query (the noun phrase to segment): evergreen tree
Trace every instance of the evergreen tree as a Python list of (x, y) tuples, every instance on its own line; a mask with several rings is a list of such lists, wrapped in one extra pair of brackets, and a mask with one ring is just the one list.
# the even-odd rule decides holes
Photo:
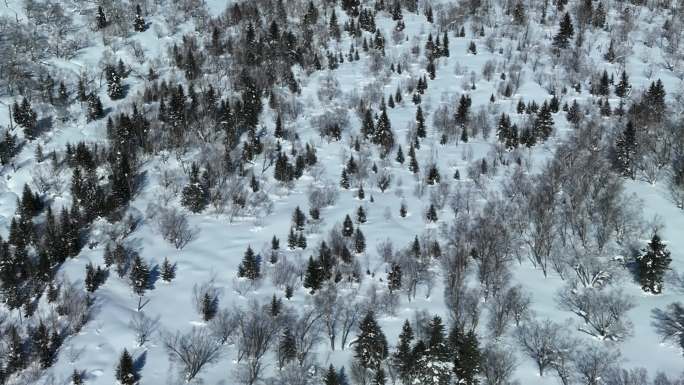
[(401, 288), (402, 274), (400, 265), (393, 263), (390, 271), (387, 277), (388, 284), (388, 288), (391, 293)]
[(138, 32), (142, 32), (146, 30), (146, 24), (145, 20), (142, 15), (142, 12), (141, 8), (139, 4), (136, 5), (135, 13), (134, 26), (134, 30)]
[(12, 374), (26, 367), (27, 363), (27, 359), (24, 345), (15, 325), (10, 325), (9, 330), (7, 333), (7, 345), (5, 353), (5, 361), (6, 363), (5, 370), (7, 374)]
[(615, 93), (618, 97), (623, 98), (623, 97), (627, 96), (631, 88), (629, 81), (628, 76), (625, 70), (624, 69), (621, 75), (619, 83), (615, 86)]
[(255, 280), (260, 278), (260, 263), (259, 258), (254, 252), (249, 245), (243, 257), (243, 259), (238, 269), (238, 277), (245, 277), (251, 280)]
[(194, 213), (199, 213), (206, 207), (207, 203), (206, 193), (200, 181), (199, 172), (199, 168), (197, 164), (193, 162), (191, 168), (189, 184), (185, 186), (182, 192), (182, 205)]
[(218, 297), (214, 296), (208, 292), (205, 292), (201, 300), (200, 308), (202, 315), (203, 320), (206, 322), (211, 321), (215, 316), (217, 312), (218, 304)]
[(644, 291), (659, 295), (662, 292), (664, 275), (669, 268), (671, 261), (670, 252), (662, 242), (658, 235), (654, 234), (647, 248), (643, 250), (643, 254), (637, 258), (637, 264), (639, 272), (639, 281)]
[(76, 369), (74, 369), (74, 370), (71, 377), (72, 385), (84, 385), (83, 377), (81, 373)]
[(438, 219), (437, 212), (433, 204), (430, 204), (430, 206), (426, 214), (426, 219), (430, 222), (437, 222)]
[(567, 48), (569, 44), (569, 40), (574, 34), (574, 28), (570, 16), (568, 12), (566, 12), (563, 17), (560, 23), (559, 31), (554, 37), (554, 46), (560, 49)]
[(331, 363), (324, 377), (323, 382), (324, 385), (340, 385), (338, 381), (338, 376), (333, 365)]
[(304, 230), (304, 226), (306, 222), (306, 216), (299, 207), (300, 206), (297, 206), (294, 211), (292, 219), (293, 227), (294, 227), (296, 231), (302, 231)]
[(635, 164), (637, 151), (636, 130), (631, 120), (627, 122), (627, 123), (621, 135), (617, 139), (615, 145), (615, 158), (616, 166), (622, 175), (626, 177), (635, 178), (636, 170)]
[(454, 326), (451, 331), (449, 337), (449, 344), (453, 354), (454, 363), (453, 368), (454, 374), (457, 382), (466, 385), (478, 385), (478, 375), (480, 372), (480, 365), (481, 357), (476, 334), (472, 330), (465, 335), (458, 327)]
[(279, 368), (283, 369), (283, 366), (290, 362), (294, 361), (297, 357), (296, 342), (294, 335), (289, 327), (286, 326), (283, 333), (280, 338), (278, 346), (278, 354)]
[(426, 138), (425, 120), (423, 116), (422, 109), (420, 105), (417, 106), (416, 115), (416, 135), (421, 138)]
[(107, 83), (109, 97), (113, 100), (119, 99), (123, 98), (124, 94), (124, 89), (122, 83), (122, 79), (121, 75), (113, 65), (108, 65), (105, 69), (105, 75)]
[(102, 30), (103, 29), (107, 27), (108, 23), (106, 15), (104, 12), (103, 8), (100, 6), (98, 6), (97, 14), (96, 19), (98, 29)]
[(399, 336), (399, 341), (395, 352), (392, 358), (392, 362), (397, 371), (398, 374), (403, 383), (408, 385), (412, 383), (414, 359), (412, 352), (411, 346), (414, 336), (411, 326), (408, 320), (406, 320), (403, 325), (402, 330)]
[(142, 296), (144, 295), (149, 286), (150, 280), (150, 272), (149, 268), (139, 255), (135, 255), (131, 269), (130, 273), (130, 277), (131, 283), (133, 290), (137, 295)]
[(134, 385), (138, 381), (138, 377), (137, 373), (135, 369), (133, 360), (127, 349), (124, 349), (120, 357), (119, 362), (116, 368), (115, 377), (119, 384), (124, 385)]
[(342, 235), (345, 237), (350, 237), (352, 236), (354, 232), (354, 228), (353, 223), (349, 215), (346, 215), (346, 216), (343, 223), (342, 231)]
[(384, 369), (381, 367), (375, 371), (373, 379), (371, 383), (371, 385), (385, 385), (386, 383), (386, 377)]
[(164, 258), (164, 262), (162, 262), (161, 273), (161, 277), (164, 282), (169, 282), (173, 281), (174, 278), (176, 278), (176, 265), (175, 263), (171, 263), (168, 258)]
[(365, 251), (366, 245), (365, 238), (363, 234), (360, 229), (360, 228), (357, 227), (354, 237), (354, 248), (356, 253), (362, 253)]
[(92, 121), (100, 119), (104, 116), (104, 110), (101, 102), (99, 98), (95, 93), (91, 93), (88, 97), (88, 121)]
[(534, 122), (535, 137), (537, 137), (543, 141), (547, 140), (553, 132), (554, 124), (550, 109), (546, 101), (542, 105), (537, 114), (537, 116)]
[(388, 356), (388, 348), (386, 339), (382, 330), (375, 319), (374, 311), (369, 311), (362, 320), (359, 325), (359, 333), (355, 342), (355, 357), (361, 367), (374, 370), (378, 370), (383, 362)]
[(375, 128), (374, 135), (372, 139), (372, 143), (382, 146), (383, 150), (381, 154), (384, 157), (391, 150), (394, 145), (394, 135), (391, 128), (391, 124), (387, 114), (384, 104), (381, 108), (381, 113)]
[(321, 287), (323, 280), (323, 270), (319, 261), (310, 256), (305, 276), (303, 286), (308, 289), (309, 289), (311, 294), (314, 294)]

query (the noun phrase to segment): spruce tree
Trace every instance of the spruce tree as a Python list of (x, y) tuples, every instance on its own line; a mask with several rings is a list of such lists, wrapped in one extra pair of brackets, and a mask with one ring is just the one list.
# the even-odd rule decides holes
[(436, 222), (438, 221), (438, 217), (436, 209), (433, 204), (430, 204), (430, 205), (426, 213), (426, 219), (430, 222)]
[(74, 369), (73, 374), (72, 372), (71, 379), (72, 385), (84, 385), (83, 377), (81, 373), (76, 369)]
[(353, 223), (349, 215), (346, 215), (343, 223), (342, 230), (342, 235), (345, 237), (350, 237), (352, 236), (354, 232), (354, 228)]
[(142, 259), (139, 255), (135, 255), (131, 269), (130, 274), (130, 279), (133, 290), (137, 295), (142, 296), (144, 295), (149, 286), (150, 280), (150, 270), (148, 266)]
[(355, 357), (360, 366), (367, 369), (371, 369), (377, 371), (388, 355), (388, 348), (386, 339), (384, 334), (377, 322), (373, 311), (369, 311), (362, 320), (359, 325), (359, 332), (355, 344)]
[(413, 376), (413, 366), (414, 362), (413, 358), (411, 345), (414, 337), (413, 331), (408, 320), (405, 320), (399, 337), (399, 341), (397, 345), (396, 350), (392, 358), (392, 362), (400, 378), (404, 384), (410, 384)]
[(283, 368), (287, 363), (294, 361), (297, 357), (296, 342), (295, 337), (289, 326), (286, 326), (283, 333), (280, 338), (278, 346), (278, 354), (279, 368)]
[(133, 25), (134, 25), (134, 30), (138, 32), (142, 32), (146, 30), (146, 24), (145, 20), (142, 15), (142, 11), (140, 6), (138, 3), (136, 6), (135, 13), (135, 17)]
[(361, 231), (357, 226), (354, 237), (354, 248), (355, 252), (360, 254), (364, 252), (366, 247), (365, 237)]
[(323, 383), (325, 385), (340, 385), (338, 381), (338, 376), (333, 365), (331, 363), (330, 365), (324, 376)]
[(176, 265), (171, 263), (168, 259), (168, 258), (165, 257), (161, 267), (161, 276), (162, 280), (166, 282), (170, 282), (175, 278), (176, 274)]
[(647, 248), (643, 250), (643, 254), (637, 258), (637, 262), (639, 273), (639, 281), (644, 291), (659, 295), (662, 291), (664, 274), (669, 270), (669, 265), (671, 262), (670, 252), (662, 242), (658, 235), (654, 234)]
[(628, 95), (629, 91), (631, 88), (629, 81), (628, 76), (625, 70), (624, 69), (621, 75), (619, 83), (615, 86), (615, 93), (618, 97), (622, 98)]
[(569, 45), (569, 40), (574, 34), (574, 30), (573, 26), (572, 21), (568, 12), (566, 12), (563, 17), (560, 23), (559, 31), (554, 37), (554, 46), (560, 49), (567, 48)]
[(137, 382), (138, 376), (134, 366), (134, 363), (132, 357), (126, 349), (124, 349), (119, 359), (119, 362), (116, 368), (115, 375), (116, 380), (122, 385), (133, 385)]
[(200, 181), (199, 168), (197, 164), (193, 162), (191, 169), (189, 183), (184, 188), (182, 192), (182, 205), (194, 213), (199, 213), (206, 207), (207, 203), (206, 193)]
[(626, 123), (625, 129), (617, 139), (615, 145), (615, 160), (618, 171), (625, 177), (635, 178), (636, 172), (635, 164), (637, 151), (636, 130), (631, 120)]
[(542, 105), (538, 112), (534, 123), (535, 137), (537, 137), (542, 141), (547, 140), (553, 132), (554, 124), (550, 109), (546, 101)]
[(423, 116), (422, 109), (420, 105), (418, 105), (416, 112), (416, 135), (421, 138), (426, 138), (425, 120)]
[(251, 246), (248, 246), (247, 250), (246, 250), (241, 263), (238, 269), (238, 277), (244, 277), (253, 280), (260, 278), (260, 262), (258, 257), (251, 248)]
[(309, 289), (311, 294), (313, 294), (318, 290), (319, 290), (323, 281), (323, 270), (321, 266), (320, 262), (312, 257), (309, 258), (309, 259), (304, 281), (303, 286), (308, 289)]

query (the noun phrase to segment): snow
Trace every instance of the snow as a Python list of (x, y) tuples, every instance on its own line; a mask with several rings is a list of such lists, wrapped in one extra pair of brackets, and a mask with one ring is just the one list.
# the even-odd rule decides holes
[[(308, 207), (307, 186), (321, 182), (306, 174), (290, 192), (270, 186), (269, 193), (274, 202), (273, 212), (262, 218), (242, 217), (230, 220), (228, 216), (207, 212), (190, 216), (190, 226), (197, 230), (197, 237), (179, 251), (162, 238), (153, 220), (144, 220), (149, 204), (159, 202), (161, 171), (164, 167), (180, 168), (175, 159), (147, 158), (144, 165), (147, 181), (128, 211), (144, 221), (126, 241), (152, 266), (160, 265), (166, 256), (177, 265), (177, 278), (169, 284), (158, 280), (146, 296), (145, 315), (160, 319), (163, 332), (187, 331), (194, 327), (206, 327), (192, 304), (193, 286), (212, 280), (220, 290), (220, 307), (247, 307), (253, 297), (266, 304), (273, 294), (284, 295), (267, 280), (255, 288), (239, 293), (234, 289), (238, 266), (248, 244), (258, 253), (267, 249), (275, 233), (284, 249), (294, 207)], [(158, 336), (144, 347), (136, 347), (135, 334), (128, 325), (132, 314), (137, 311), (138, 301), (127, 280), (112, 275), (97, 291), (93, 317), (79, 333), (65, 341), (56, 364), (42, 378), (46, 383), (50, 375), (63, 384), (75, 368), (86, 371), (86, 384), (101, 385), (113, 383), (116, 358), (125, 347), (144, 364), (140, 373), (143, 383), (174, 383), (179, 378)], [(383, 285), (388, 269), (377, 254), (374, 246), (389, 238), (397, 249), (408, 245), (416, 234), (435, 233), (452, 217), (447, 207), (441, 211), (439, 225), (425, 225), (423, 218), (429, 194), (417, 199), (413, 194), (414, 176), (403, 166), (389, 162), (394, 176), (392, 187), (382, 194), (376, 186), (364, 185), (366, 200), (356, 199), (356, 189), (341, 190), (336, 205), (322, 209), (323, 222), (320, 233), (307, 235), (308, 249), (283, 252), (289, 260), (306, 260), (331, 227), (363, 205), (368, 221), (360, 226), (366, 238), (367, 252), (360, 260), (363, 268), (375, 276), (366, 276), (360, 292), (361, 297), (372, 284)], [(481, 69), (488, 60), (506, 60), (498, 52), (488, 53), (482, 38), (472, 38), (469, 30), (466, 39), (449, 36), (451, 57), (438, 60), (437, 78), (431, 81), (422, 102), (428, 128), (439, 103), (450, 103), (453, 97), (467, 91), (473, 101), (472, 111), (490, 105), (489, 96), (496, 93), (497, 71), (491, 83), (481, 78)], [(658, 296), (645, 294), (627, 273), (623, 281), (624, 292), (635, 297), (637, 305), (628, 315), (634, 325), (634, 336), (619, 344), (625, 367), (647, 367), (651, 375), (661, 371), (674, 376), (682, 371), (682, 355), (677, 347), (661, 343), (651, 324), (651, 310), (681, 299), (681, 294), (668, 287)], [(626, 189), (641, 199), (644, 218), (657, 218), (665, 225), (660, 233), (672, 254), (672, 269), (684, 272), (684, 211), (674, 207), (662, 182), (653, 185), (639, 181), (626, 181)], [(350, 151), (347, 141), (329, 143), (321, 138), (308, 121), (326, 107), (316, 98), (319, 82), (326, 70), (301, 79), (305, 113), (290, 125), (299, 127), (302, 139), (315, 143), (326, 180), (336, 183)], [(430, 130), (417, 153), (422, 170), (431, 160), (438, 161), (442, 179), (450, 179), (457, 168), (462, 179), (451, 184), (466, 183), (467, 165), (487, 154), (495, 137), (493, 131), (488, 140), (473, 138), (467, 143), (440, 145), (438, 135)], [(564, 282), (552, 272), (548, 277), (525, 261), (514, 265), (514, 282), (522, 285), (533, 297), (533, 309), (538, 316), (571, 323), (575, 329), (583, 323), (569, 312), (559, 311), (554, 296)], [(7, 165), (0, 173), (0, 233), (5, 239), (24, 183), (31, 183), (33, 170), (39, 166), (33, 158), (36, 142), (27, 145), (15, 160), (16, 171)], [(404, 319), (413, 319), (415, 311), (424, 310), (448, 320), (440, 276), (428, 298), (424, 286), (410, 303), (403, 294), (396, 315), (378, 318), (391, 346), (396, 341)], [(84, 117), (57, 126), (39, 140), (45, 151), (62, 150), (65, 144), (81, 141), (105, 143), (104, 120), (87, 124)], [(646, 48), (635, 34), (634, 49), (627, 66), (634, 91), (643, 88), (656, 78), (662, 78), (669, 95), (684, 85), (675, 74), (658, 66), (651, 77), (644, 76), (643, 54), (657, 62), (657, 47)], [(150, 17), (152, 27), (127, 39), (141, 43), (147, 59), (161, 59), (168, 47), (193, 28), (190, 22), (181, 25), (174, 35), (162, 17)], [(365, 54), (360, 62), (344, 62), (334, 73), (344, 94), (360, 93), (376, 80), (369, 73)], [(489, 108), (511, 114), (515, 122), (515, 107), (519, 99), (541, 102), (550, 98), (549, 92), (533, 81), (533, 74), (527, 67), (518, 93), (509, 99), (497, 99)], [(409, 50), (415, 35), (420, 34), (421, 48), (429, 31), (436, 32), (436, 27), (426, 23), (422, 15), (405, 14), (407, 40), (395, 46), (386, 32), (387, 57), (399, 58)], [(68, 61), (52, 59), (52, 65), (72, 74), (96, 67), (106, 49), (100, 39), (91, 35), (93, 44)], [(104, 245), (100, 242), (64, 264), (59, 273), (81, 285), (87, 263), (102, 264)], [(205, 384), (233, 384), (236, 346), (228, 346), (219, 364), (211, 365), (199, 375)], [(388, 111), (395, 137), (407, 155), (407, 124), (415, 119), (415, 107), (407, 94), (401, 104)], [(551, 156), (554, 147), (570, 132), (561, 113), (554, 115), (557, 132), (551, 143), (528, 152), (535, 169)], [(326, 339), (316, 347), (319, 364), (350, 367), (352, 348), (330, 352)], [(514, 376), (526, 385), (548, 384), (551, 377), (539, 377), (534, 363), (519, 351), (519, 366)], [(619, 74), (618, 68), (599, 61), (608, 34), (597, 34), (592, 55), (593, 65)], [(307, 306), (310, 293), (300, 286), (292, 299), (283, 302), (296, 310)], [(385, 95), (393, 94), (399, 84), (408, 78), (409, 68), (403, 75), (384, 74), (392, 79), (381, 87)], [(147, 73), (147, 64), (140, 64), (122, 47), (114, 52), (141, 73)], [(205, 4), (211, 16), (221, 14), (230, 2), (211, 0)], [(142, 90), (145, 82), (134, 75), (125, 80), (131, 96)], [(126, 108), (130, 99), (110, 102), (102, 86), (100, 95), (107, 109)], [(48, 197), (55, 209), (71, 201), (67, 187), (61, 195)], [(19, 4), (10, 0), (8, 6), (0, 6), (0, 15), (22, 14)], [(475, 91), (461, 89), (461, 85), (474, 71), (478, 76)], [(390, 18), (378, 18), (378, 26), (388, 32), (394, 25)], [(266, 360), (268, 374), (277, 369), (271, 352)], [(358, 131), (359, 121), (350, 110), (351, 132)], [(398, 214), (401, 201), (407, 202), (408, 215), (402, 219)], [(466, 54), (471, 39), (477, 43), (478, 55)], [(267, 107), (260, 121), (269, 123), (275, 120)], [(590, 98), (586, 91), (573, 96), (572, 91), (565, 100)], [(344, 34), (340, 48), (346, 53), (351, 40)], [(418, 72), (425, 66), (412, 63), (410, 72)], [(540, 36), (553, 33), (555, 27), (536, 32)], [(506, 337), (500, 343), (515, 346), (514, 340)], [(6, 115), (1, 116), (0, 125), (8, 126)], [(158, 70), (169, 71), (170, 64), (164, 63)], [(577, 332), (588, 344), (592, 337)], [(1, 103), (11, 104), (13, 99), (5, 96)], [(337, 10), (341, 24), (347, 17)], [(171, 200), (168, 205), (179, 206), (178, 200)], [(105, 224), (97, 223), (93, 234), (101, 228)], [(493, 187), (503, 175), (488, 184)]]

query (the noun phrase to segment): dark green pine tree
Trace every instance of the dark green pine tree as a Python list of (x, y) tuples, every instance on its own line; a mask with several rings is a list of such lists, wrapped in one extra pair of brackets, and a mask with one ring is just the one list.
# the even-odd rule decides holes
[(371, 385), (386, 385), (386, 375), (384, 370), (381, 366), (375, 371)]
[(413, 373), (413, 366), (414, 362), (413, 358), (411, 345), (414, 338), (414, 333), (408, 320), (405, 320), (399, 338), (396, 350), (392, 358), (392, 362), (401, 380), (405, 384), (411, 384)]
[(37, 353), (41, 366), (44, 370), (52, 365), (54, 356), (54, 351), (51, 345), (50, 334), (46, 325), (41, 320), (33, 333), (32, 339), (33, 351)]
[(453, 326), (449, 335), (449, 341), (450, 349), (453, 353), (453, 370), (457, 383), (468, 385), (475, 385), (479, 384), (478, 377), (480, 370), (481, 355), (476, 334), (472, 330), (465, 335), (458, 327)]
[(362, 320), (359, 325), (359, 331), (355, 343), (355, 357), (360, 366), (367, 369), (378, 370), (388, 355), (388, 347), (386, 338), (382, 330), (376, 320), (373, 311), (369, 311)]
[(280, 113), (278, 113), (275, 124), (274, 135), (277, 138), (283, 138), (285, 135), (282, 119)]
[(610, 93), (610, 80), (608, 74), (606, 70), (604, 70), (601, 76), (599, 83), (598, 90), (598, 94), (604, 96), (608, 96)]
[(136, 6), (135, 12), (135, 16), (133, 24), (134, 26), (134, 30), (138, 32), (142, 32), (146, 30), (146, 24), (145, 20), (142, 15), (142, 11), (140, 6), (138, 3)]
[(546, 101), (542, 105), (538, 112), (534, 123), (535, 137), (539, 138), (539, 140), (544, 141), (549, 138), (553, 131), (554, 125), (554, 121), (552, 117), (550, 109)]
[(132, 357), (128, 351), (124, 349), (120, 357), (119, 362), (116, 368), (115, 375), (116, 380), (122, 385), (133, 385), (137, 382), (138, 376), (134, 366), (134, 363)]
[(615, 86), (615, 93), (618, 97), (622, 98), (628, 95), (629, 91), (630, 91), (631, 87), (628, 76), (625, 70), (624, 69), (621, 75), (619, 83)]
[(433, 222), (433, 223), (438, 221), (438, 217), (436, 209), (434, 206), (434, 204), (430, 204), (430, 205), (426, 213), (426, 218), (429, 222)]
[(71, 378), (72, 385), (84, 385), (83, 376), (77, 369), (74, 369)]
[(381, 113), (376, 125), (374, 135), (372, 139), (373, 143), (381, 146), (383, 150), (382, 151), (381, 156), (385, 157), (394, 146), (394, 134), (391, 128), (391, 124), (389, 118), (387, 114), (386, 108), (383, 103), (381, 107)]
[(659, 121), (663, 118), (666, 108), (665, 98), (666, 94), (662, 81), (659, 78), (656, 82), (652, 82), (645, 96), (644, 102), (649, 113), (649, 117), (655, 121)]
[(671, 262), (670, 252), (662, 242), (658, 235), (654, 234), (647, 248), (643, 250), (643, 254), (637, 258), (637, 262), (639, 273), (639, 281), (644, 291), (656, 294), (661, 294), (663, 287), (663, 278), (668, 269)]
[(365, 251), (366, 245), (365, 237), (361, 231), (357, 226), (354, 237), (354, 249), (356, 253), (362, 253)]
[(246, 250), (241, 263), (238, 269), (238, 277), (243, 277), (247, 278), (251, 280), (257, 280), (260, 276), (260, 263), (259, 258), (254, 252), (251, 248), (251, 246), (248, 246), (247, 250)]
[(342, 231), (342, 235), (345, 237), (350, 237), (352, 236), (354, 232), (354, 228), (353, 223), (349, 215), (346, 215), (344, 220), (343, 222)]
[(108, 23), (108, 21), (103, 9), (102, 6), (98, 6), (97, 14), (96, 19), (98, 29), (102, 30), (103, 29), (107, 27)]
[(214, 296), (208, 292), (205, 292), (201, 300), (202, 302), (200, 306), (203, 320), (206, 322), (211, 321), (215, 316), (217, 312), (218, 304), (218, 297)]
[(566, 12), (563, 17), (560, 23), (559, 32), (554, 36), (554, 40), (553, 42), (554, 46), (560, 49), (568, 48), (570, 39), (574, 34), (574, 29), (571, 18), (568, 12)]
[(423, 114), (422, 109), (420, 105), (418, 105), (416, 112), (416, 135), (420, 138), (425, 138), (426, 136), (425, 120)]
[(402, 164), (404, 163), (405, 159), (401, 146), (398, 146), (398, 148), (395, 160), (399, 163)]
[(171, 263), (168, 259), (169, 258), (165, 258), (162, 264), (161, 269), (161, 276), (162, 280), (166, 282), (170, 282), (175, 278), (176, 274), (176, 265)]
[(16, 327), (11, 324), (7, 333), (7, 347), (4, 354), (6, 363), (5, 370), (8, 375), (16, 372), (25, 368), (28, 362), (26, 355), (25, 347)]
[(324, 376), (323, 380), (323, 384), (326, 385), (339, 385), (337, 372), (332, 364), (330, 364), (330, 365)]
[(206, 207), (207, 203), (206, 194), (200, 181), (199, 168), (197, 164), (193, 162), (191, 168), (189, 184), (185, 186), (182, 192), (182, 203), (184, 207), (195, 213), (201, 212)]
[(90, 93), (87, 99), (88, 105), (88, 121), (92, 121), (100, 119), (104, 116), (104, 111), (103, 106), (99, 98), (95, 93)]
[(393, 263), (390, 271), (387, 276), (388, 288), (391, 294), (392, 293), (400, 289), (401, 289), (402, 273), (400, 265)]
[(143, 296), (149, 287), (150, 279), (150, 270), (148, 266), (139, 255), (136, 254), (134, 258), (129, 277), (130, 279), (132, 288), (135, 293), (140, 296)]
[(293, 214), (292, 219), (292, 224), (296, 231), (303, 231), (306, 221), (306, 216), (301, 209), (297, 206)]
[(296, 341), (293, 333), (289, 327), (285, 327), (284, 331), (280, 338), (278, 346), (278, 360), (279, 368), (281, 369), (288, 363), (293, 361), (297, 358)]
[(113, 100), (121, 99), (124, 95), (124, 88), (122, 84), (122, 79), (121, 74), (117, 71), (116, 67), (112, 65), (108, 65), (105, 69), (105, 76), (107, 83), (107, 90), (109, 97)]
[(636, 175), (636, 168), (634, 164), (638, 147), (637, 148), (636, 135), (636, 130), (631, 120), (626, 123), (625, 129), (617, 139), (615, 145), (615, 159), (616, 167), (623, 176), (634, 179)]
[(318, 290), (319, 290), (324, 279), (322, 266), (318, 260), (311, 257), (309, 259), (307, 268), (303, 285), (305, 288), (309, 289), (311, 294), (313, 294)]

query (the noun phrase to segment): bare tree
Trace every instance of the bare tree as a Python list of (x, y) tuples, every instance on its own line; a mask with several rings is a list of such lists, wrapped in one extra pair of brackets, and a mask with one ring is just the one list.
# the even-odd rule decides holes
[(336, 286), (333, 282), (329, 281), (319, 290), (317, 294), (314, 298), (314, 304), (324, 324), (329, 341), (331, 350), (335, 351), (335, 343), (339, 326), (339, 321), (341, 317), (342, 307), (338, 295)]
[(516, 367), (516, 360), (513, 352), (503, 347), (492, 344), (486, 347), (483, 352), (481, 364), (481, 372), (485, 380), (485, 385), (506, 385), (511, 384), (510, 379)]
[(342, 308), (340, 316), (341, 328), (340, 327), (341, 337), (341, 349), (344, 350), (349, 336), (356, 326), (362, 311), (362, 307), (360, 303), (354, 301), (356, 296), (354, 292), (342, 298)]
[(187, 215), (175, 208), (163, 208), (158, 215), (158, 223), (160, 231), (164, 239), (171, 243), (177, 249), (183, 249), (189, 242), (193, 240), (196, 234), (196, 230), (191, 228), (187, 219)]
[(679, 302), (669, 304), (665, 310), (657, 308), (652, 310), (652, 314), (653, 320), (652, 324), (663, 341), (670, 341), (676, 343), (682, 348), (684, 348), (684, 306)]
[(601, 378), (605, 378), (608, 374), (617, 364), (620, 357), (620, 353), (598, 344), (590, 344), (577, 352), (573, 360), (577, 376), (581, 383), (588, 385), (599, 385), (603, 383)]
[(164, 336), (164, 345), (172, 360), (180, 362), (183, 366), (183, 373), (186, 381), (190, 381), (196, 377), (206, 365), (214, 363), (219, 359), (222, 352), (222, 345), (209, 333), (207, 329), (193, 327), (187, 334), (181, 334), (178, 332), (174, 335), (168, 335)]
[(266, 309), (261, 306), (256, 301), (252, 301), (247, 310), (241, 310), (236, 313), (237, 321), (237, 328), (236, 326), (238, 349), (238, 361), (244, 368), (241, 375), (247, 384), (251, 385), (255, 383), (263, 371), (262, 360), (263, 356), (268, 352), (272, 344), (277, 338), (279, 330), (275, 318), (270, 315)]
[(556, 362), (557, 352), (557, 348), (555, 344), (563, 328), (561, 325), (555, 323), (548, 319), (541, 321), (533, 319), (526, 322), (518, 327), (517, 332), (517, 338), (522, 348), (536, 363), (539, 371), (539, 375), (543, 376), (546, 368)]
[(209, 328), (217, 340), (222, 344), (228, 343), (235, 330), (237, 323), (237, 319), (234, 313), (227, 309), (221, 309), (209, 323)]
[(148, 317), (141, 311), (139, 312), (135, 312), (132, 316), (129, 324), (131, 328), (135, 331), (136, 335), (138, 346), (143, 346), (157, 330), (159, 323), (159, 317), (153, 318)]
[(621, 341), (631, 335), (633, 326), (625, 314), (635, 306), (631, 298), (615, 288), (608, 288), (600, 290), (591, 288), (582, 289), (569, 286), (560, 291), (557, 298), (560, 307), (581, 317), (585, 322), (586, 327), (579, 327), (581, 331), (600, 338), (615, 341)]

